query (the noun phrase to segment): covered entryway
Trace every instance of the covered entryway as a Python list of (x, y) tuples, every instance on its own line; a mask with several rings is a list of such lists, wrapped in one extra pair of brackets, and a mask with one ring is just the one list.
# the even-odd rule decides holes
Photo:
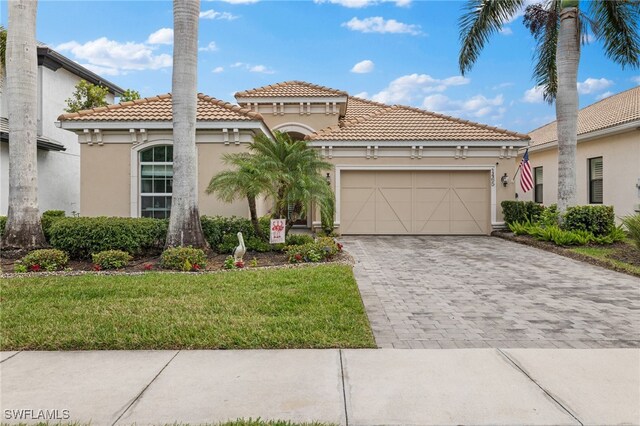
[(486, 170), (412, 170), (343, 170), (340, 174), (340, 228), (342, 234), (452, 234), (465, 235), (490, 233), (490, 172)]

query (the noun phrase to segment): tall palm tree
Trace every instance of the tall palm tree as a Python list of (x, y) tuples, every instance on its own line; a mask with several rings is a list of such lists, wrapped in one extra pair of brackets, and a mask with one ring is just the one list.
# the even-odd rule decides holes
[(245, 198), (248, 202), (250, 213), (251, 222), (256, 233), (260, 238), (264, 238), (265, 236), (260, 225), (257, 213), (256, 200), (258, 196), (270, 193), (271, 187), (271, 182), (261, 169), (259, 160), (248, 153), (236, 153), (232, 154), (225, 154), (223, 157), (223, 163), (234, 167), (234, 169), (220, 172), (212, 178), (206, 191), (208, 193), (216, 193), (219, 199), (229, 203), (239, 199)]
[[(580, 57), (580, 40), (586, 40), (586, 30), (589, 26), (595, 37), (603, 43), (606, 56), (622, 66), (638, 67), (640, 63), (640, 35), (638, 27), (640, 20), (640, 2), (636, 0), (594, 0), (589, 3), (589, 10), (582, 12), (578, 0), (549, 0), (526, 7), (524, 22), (537, 41), (535, 56), (534, 78), (537, 85), (543, 88), (544, 99), (551, 104), (555, 99), (558, 137), (558, 209), (561, 213), (576, 203), (576, 157), (578, 105), (577, 74)], [(525, 0), (469, 0), (465, 12), (460, 20), (460, 32), (462, 44), (459, 56), (460, 71), (464, 74), (470, 71), (490, 36), (500, 30), (506, 21), (520, 11), (525, 4)]]
[(169, 227), (166, 242), (167, 247), (182, 246), (207, 247), (199, 218), (197, 186), (197, 150), (195, 140), (197, 97), (198, 23), (200, 7), (200, 0), (174, 0), (173, 6), (174, 22), (174, 37), (172, 91), (173, 123), (173, 156), (174, 170), (172, 203)]
[[(333, 192), (320, 172), (333, 168), (331, 164), (320, 159), (317, 151), (312, 148), (303, 140), (293, 141), (288, 134), (280, 132), (274, 132), (274, 140), (262, 134), (254, 138), (254, 142), (249, 148), (251, 153), (256, 156), (264, 175), (271, 181), (271, 195), (274, 201), (274, 216), (280, 218), (287, 218), (289, 206), (297, 206), (299, 214), (303, 215), (308, 213), (309, 208), (316, 205), (324, 210), (328, 209), (333, 201)], [(288, 220), (286, 232), (292, 227), (292, 221)]]
[(46, 245), (40, 221), (37, 193), (38, 186), (37, 165), (37, 76), (36, 25), (37, 0), (11, 0), (8, 4), (8, 30), (6, 38), (6, 91), (8, 99), (9, 141), (9, 199), (8, 218), (2, 241), (3, 248), (30, 249)]

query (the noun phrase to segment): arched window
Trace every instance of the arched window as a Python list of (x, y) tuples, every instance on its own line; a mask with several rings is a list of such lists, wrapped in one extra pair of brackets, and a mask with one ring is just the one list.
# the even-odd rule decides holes
[(171, 202), (173, 178), (173, 147), (169, 145), (156, 146), (140, 151), (140, 216), (163, 219), (169, 217), (171, 209)]

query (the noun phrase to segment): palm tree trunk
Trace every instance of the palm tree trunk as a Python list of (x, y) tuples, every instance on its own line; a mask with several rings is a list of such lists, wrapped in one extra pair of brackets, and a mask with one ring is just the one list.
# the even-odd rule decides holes
[(250, 212), (250, 219), (256, 234), (260, 239), (264, 239), (265, 236), (260, 225), (257, 213), (256, 198), (252, 196), (247, 196)]
[(2, 244), (3, 248), (30, 249), (45, 246), (46, 244), (40, 221), (37, 193), (38, 186), (37, 165), (37, 55), (35, 35), (36, 29), (37, 0), (11, 0), (8, 4), (8, 26), (6, 60), (6, 91), (8, 99), (9, 139), (9, 197), (8, 218)]
[(172, 87), (174, 155), (174, 173), (172, 203), (169, 228), (166, 243), (167, 247), (184, 246), (208, 248), (201, 226), (198, 208), (197, 179), (197, 150), (195, 140), (197, 97), (197, 63), (198, 23), (200, 7), (200, 0), (174, 0), (173, 6), (174, 20), (174, 41)]
[(571, 206), (576, 205), (576, 160), (578, 105), (577, 76), (580, 54), (579, 16), (577, 7), (566, 7), (561, 10), (557, 50), (556, 54), (558, 85), (556, 101), (557, 132), (558, 140), (558, 211), (562, 214)]

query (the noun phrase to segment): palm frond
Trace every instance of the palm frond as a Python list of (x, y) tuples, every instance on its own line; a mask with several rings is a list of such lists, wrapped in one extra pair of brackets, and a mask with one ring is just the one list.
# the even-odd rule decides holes
[(556, 56), (559, 25), (559, 2), (553, 1), (545, 5), (537, 4), (529, 6), (526, 9), (523, 21), (525, 26), (530, 30), (536, 41), (537, 45), (534, 51), (534, 57), (535, 65), (533, 73), (533, 77), (537, 86), (543, 87), (543, 97), (546, 102), (552, 103), (555, 98), (557, 91), (557, 77)]
[(462, 46), (459, 54), (459, 64), (460, 70), (463, 75), (469, 71), (477, 60), (481, 52), (491, 35), (499, 31), (505, 23), (522, 8), (524, 4), (524, 0), (468, 0), (465, 7), (465, 11), (459, 20), (460, 36)]
[(598, 24), (591, 27), (597, 39), (603, 42), (606, 55), (623, 67), (628, 66), (636, 67), (640, 66), (640, 35), (638, 26), (640, 22), (640, 0), (598, 0), (591, 2), (590, 10), (593, 21)]

